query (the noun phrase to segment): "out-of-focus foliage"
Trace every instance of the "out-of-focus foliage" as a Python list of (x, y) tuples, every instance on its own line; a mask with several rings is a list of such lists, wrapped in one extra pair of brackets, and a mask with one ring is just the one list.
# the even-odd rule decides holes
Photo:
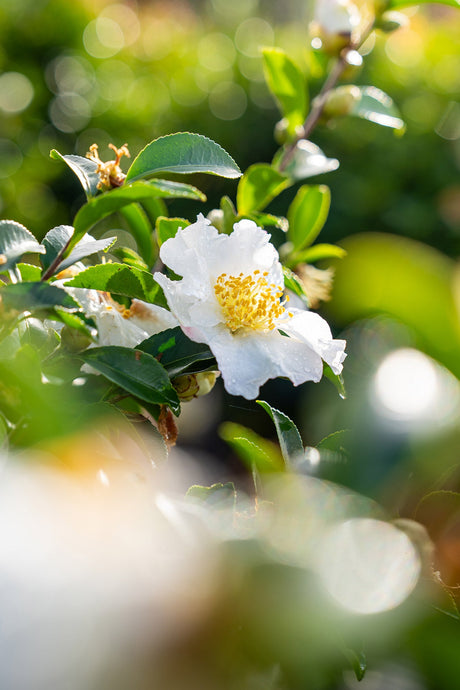
[[(92, 142), (98, 141), (101, 153), (110, 140), (119, 145), (127, 141), (134, 156), (146, 141), (177, 130), (197, 131), (219, 142), (243, 168), (259, 160), (270, 160), (276, 149), (272, 131), (279, 114), (264, 82), (261, 46), (278, 45), (301, 64), (309, 78), (312, 97), (324, 77), (321, 56), (310, 49), (306, 38), (307, 24), (312, 12), (311, 4), (292, 0), (282, 5), (273, 2), (206, 0), (199, 2), (71, 2), (55, 0), (46, 3), (23, 0), (13, 3), (0, 1), (0, 151), (2, 162), (0, 173), (1, 216), (15, 217), (41, 237), (52, 224), (71, 221), (65, 202), (75, 195), (75, 181), (47, 157), (51, 148), (84, 156)], [(341, 160), (343, 175), (328, 176), (334, 203), (323, 238), (331, 242), (358, 230), (383, 230), (416, 237), (455, 254), (459, 247), (458, 167), (460, 67), (458, 44), (460, 21), (457, 10), (442, 6), (426, 6), (419, 12), (408, 9), (409, 25), (388, 36), (379, 36), (362, 68), (350, 68), (343, 81), (374, 84), (395, 99), (408, 126), (402, 140), (389, 130), (348, 117), (316, 132), (316, 139), (323, 149)], [(221, 181), (209, 179), (204, 187), (211, 208), (225, 188)]]

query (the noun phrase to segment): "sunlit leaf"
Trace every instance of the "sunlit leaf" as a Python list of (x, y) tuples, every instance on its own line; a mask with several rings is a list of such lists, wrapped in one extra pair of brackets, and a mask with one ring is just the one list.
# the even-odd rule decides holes
[(110, 254), (117, 258), (119, 262), (140, 270), (146, 271), (148, 268), (147, 264), (145, 263), (140, 255), (132, 249), (128, 247), (118, 247), (111, 249)]
[(390, 96), (381, 90), (373, 86), (367, 86), (359, 88), (362, 97), (356, 101), (350, 114), (373, 122), (378, 124), (396, 129), (403, 129), (405, 124), (401, 117), (400, 113)]
[(291, 184), (290, 180), (284, 175), (280, 173), (271, 166), (267, 164), (256, 164), (249, 167), (242, 177), (238, 185), (237, 194), (237, 209), (239, 215), (245, 215), (252, 212), (261, 210), (277, 195)]
[(132, 298), (136, 298), (154, 304), (161, 293), (159, 286), (154, 280), (152, 274), (147, 271), (143, 271), (125, 264), (108, 263), (94, 266), (83, 271), (67, 282), (65, 286), (99, 290)]
[(51, 158), (65, 162), (78, 178), (88, 199), (89, 199), (95, 196), (99, 193), (97, 186), (100, 180), (97, 170), (97, 165), (93, 160), (75, 155), (63, 155), (54, 149), (50, 153)]
[(18, 263), (17, 266), (21, 276), (21, 280), (25, 282), (35, 282), (40, 281), (41, 276), (42, 272), (40, 266), (24, 263)]
[(159, 362), (152, 356), (137, 349), (126, 348), (117, 346), (107, 346), (96, 348), (91, 348), (79, 355), (83, 361), (101, 373), (108, 379), (136, 397), (149, 403), (166, 404), (177, 414), (180, 409), (179, 400), (166, 372)]
[(167, 329), (141, 342), (137, 347), (141, 350), (150, 354), (158, 359), (171, 377), (176, 376), (187, 369), (196, 362), (200, 361), (213, 360), (213, 355), (207, 345), (191, 341), (183, 332), (179, 326), (171, 329)]
[(306, 79), (297, 64), (280, 48), (265, 48), (262, 52), (264, 64), (264, 69), (267, 85), (277, 101), (283, 116), (288, 122), (288, 134), (294, 135), (297, 127), (303, 125), (307, 112), (308, 104)]
[(187, 227), (190, 224), (188, 220), (181, 218), (177, 218), (159, 217), (156, 221), (156, 229), (158, 245), (161, 246), (165, 241), (174, 237), (179, 229)]
[(297, 428), (293, 421), (283, 413), (269, 405), (267, 402), (260, 400), (255, 401), (264, 409), (271, 418), (275, 425), (282, 454), (287, 467), (289, 468), (292, 462), (298, 457), (304, 453), (304, 448), (301, 437)]
[(277, 471), (278, 472), (284, 470), (284, 461), (281, 453), (278, 447), (273, 443), (262, 437), (252, 430), (241, 425), (231, 422), (225, 422), (219, 428), (219, 434), (222, 439), (232, 447), (249, 470), (252, 470), (254, 466), (261, 473)]
[(330, 191), (328, 187), (324, 185), (310, 186), (304, 184), (298, 191), (288, 210), (287, 216), (289, 224), (287, 236), (293, 246), (294, 251), (303, 249), (313, 243), (326, 222), (330, 205)]
[[(339, 166), (339, 161), (336, 159), (329, 159), (317, 145), (309, 141), (302, 139), (297, 143), (292, 156), (283, 171), (285, 174), (290, 176), (293, 181), (298, 181), (320, 174), (322, 174), (336, 170)], [(283, 150), (280, 151), (274, 162), (275, 168), (283, 156)]]
[(6, 220), (0, 221), (0, 274), (13, 268), (22, 256), (27, 253), (45, 253), (45, 247), (38, 242), (31, 232), (22, 225), (14, 221)]
[(165, 180), (155, 180), (151, 181), (140, 181), (111, 190), (92, 199), (79, 210), (74, 219), (75, 233), (70, 246), (74, 246), (87, 230), (105, 217), (132, 203), (155, 197), (164, 198), (188, 198), (203, 201), (205, 197), (200, 191), (191, 185)]
[(6, 310), (14, 310), (19, 312), (28, 311), (47, 310), (58, 307), (67, 311), (78, 311), (80, 306), (64, 289), (51, 285), (45, 282), (21, 282), (23, 283), (11, 284), (6, 286), (1, 289), (2, 304)]
[(233, 159), (220, 145), (204, 136), (187, 132), (173, 134), (156, 139), (146, 146), (134, 160), (127, 173), (127, 182), (153, 176), (159, 173), (172, 172), (181, 174), (202, 172), (230, 178), (237, 178), (241, 176), (241, 172)]
[(296, 296), (300, 298), (306, 307), (309, 307), (310, 305), (308, 297), (301, 282), (297, 276), (287, 267), (283, 266), (283, 270), (284, 282), (285, 289), (292, 291)]
[(300, 263), (313, 263), (320, 260), (336, 258), (341, 259), (345, 257), (347, 253), (345, 249), (336, 245), (326, 244), (322, 244), (320, 243), (292, 255), (287, 263), (296, 265)]
[[(95, 240), (90, 234), (85, 234), (66, 258), (62, 259), (56, 267), (55, 273), (61, 271), (79, 261), (91, 255), (100, 251), (105, 251), (113, 245), (116, 240), (116, 237), (105, 238), (100, 240)], [(51, 229), (45, 236), (43, 240), (43, 244), (46, 249), (45, 255), (41, 258), (41, 262), (44, 269), (48, 269), (58, 256), (64, 249), (70, 240), (74, 231), (73, 227), (65, 225), (61, 225)]]
[(446, 5), (458, 8), (460, 7), (460, 0), (389, 0), (388, 9), (398, 9), (400, 8), (414, 5), (429, 4), (433, 3)]
[(340, 374), (335, 374), (329, 366), (329, 365), (325, 364), (323, 370), (323, 374), (326, 378), (330, 380), (335, 387), (339, 394), (341, 398), (345, 399), (347, 397), (342, 375)]
[(135, 203), (126, 205), (120, 209), (120, 213), (125, 219), (129, 227), (129, 231), (134, 238), (139, 252), (148, 266), (151, 266), (154, 261), (153, 227), (147, 214), (140, 204)]

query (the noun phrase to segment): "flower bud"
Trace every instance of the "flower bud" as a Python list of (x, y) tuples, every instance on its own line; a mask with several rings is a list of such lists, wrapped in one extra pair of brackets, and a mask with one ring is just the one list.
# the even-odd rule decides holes
[(220, 209), (212, 209), (207, 215), (208, 219), (215, 228), (220, 232), (224, 232), (224, 212)]
[(361, 19), (361, 15), (355, 4), (349, 0), (317, 0), (314, 17), (313, 21), (310, 28), (313, 35), (321, 41), (321, 48), (327, 53), (333, 55), (338, 55), (341, 50), (350, 45)]
[(219, 371), (209, 371), (195, 374), (187, 374), (174, 378), (172, 383), (181, 401), (186, 402), (198, 397), (205, 395), (211, 391), (215, 384), (216, 380), (219, 375)]
[(328, 118), (342, 117), (348, 115), (352, 112), (354, 107), (361, 100), (361, 93), (359, 87), (352, 85), (345, 85), (337, 88), (330, 92), (328, 96), (322, 113)]

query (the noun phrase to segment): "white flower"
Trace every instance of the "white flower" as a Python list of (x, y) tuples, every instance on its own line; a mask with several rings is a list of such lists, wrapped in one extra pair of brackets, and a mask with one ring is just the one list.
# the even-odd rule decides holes
[(332, 34), (347, 35), (352, 33), (355, 28), (359, 25), (361, 18), (359, 10), (354, 3), (347, 0), (317, 0), (314, 19), (320, 29), (328, 34)]
[(157, 305), (147, 303), (134, 298), (129, 309), (125, 308), (111, 298), (109, 294), (95, 290), (80, 288), (65, 288), (81, 305), (86, 315), (95, 319), (98, 332), (98, 346), (114, 345), (126, 347), (134, 347), (147, 338), (168, 328), (178, 326), (177, 320), (169, 311)]
[(269, 379), (281, 376), (290, 378), (295, 386), (310, 380), (317, 382), (321, 379), (323, 367), (322, 360), (328, 363), (336, 374), (341, 373), (344, 357), (345, 340), (333, 340), (328, 323), (316, 313), (293, 308), (288, 310), (281, 298), (284, 288), (282, 269), (276, 250), (269, 241), (270, 236), (252, 221), (243, 220), (235, 224), (232, 235), (221, 234), (200, 214), (196, 223), (178, 231), (177, 235), (163, 244), (160, 251), (161, 260), (184, 279), (174, 282), (158, 272), (154, 276), (163, 289), (169, 306), (187, 336), (194, 341), (207, 343), (216, 358), (226, 388), (229, 393), (251, 399), (257, 397), (261, 385)]

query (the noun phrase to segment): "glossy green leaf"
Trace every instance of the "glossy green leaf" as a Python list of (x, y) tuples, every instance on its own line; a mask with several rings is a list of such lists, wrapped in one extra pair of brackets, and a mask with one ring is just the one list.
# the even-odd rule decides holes
[(21, 282), (23, 283), (9, 284), (1, 289), (2, 304), (6, 310), (10, 309), (20, 312), (27, 311), (48, 310), (57, 307), (70, 311), (78, 311), (80, 306), (65, 290), (44, 282)]
[(297, 428), (293, 421), (289, 419), (286, 415), (275, 408), (271, 407), (267, 402), (260, 400), (255, 401), (264, 409), (271, 418), (275, 425), (282, 454), (288, 469), (297, 457), (304, 454), (304, 448), (301, 437)]
[(116, 384), (134, 396), (149, 403), (167, 404), (177, 415), (180, 409), (179, 400), (166, 372), (159, 362), (152, 356), (137, 349), (126, 348), (117, 346), (106, 346), (97, 348), (91, 348), (79, 355), (83, 361), (104, 375), (107, 379)]
[[(105, 238), (100, 240), (95, 240), (90, 234), (85, 234), (66, 258), (62, 259), (56, 267), (54, 273), (61, 271), (81, 260), (91, 255), (100, 251), (106, 251), (116, 242), (116, 237)], [(74, 232), (73, 226), (61, 225), (51, 229), (43, 239), (43, 244), (46, 249), (46, 253), (41, 260), (42, 266), (46, 271), (56, 259), (63, 251), (69, 242)]]
[(125, 219), (129, 227), (130, 233), (134, 237), (139, 252), (142, 257), (148, 266), (151, 266), (154, 261), (155, 255), (153, 239), (153, 228), (148, 216), (140, 204), (130, 204), (120, 209), (120, 213)]
[(170, 172), (184, 174), (202, 172), (230, 178), (240, 178), (241, 172), (233, 159), (220, 145), (204, 136), (186, 132), (173, 134), (156, 139), (146, 146), (134, 160), (127, 173), (127, 182), (156, 175), (157, 173)]
[(161, 246), (166, 241), (174, 237), (179, 229), (187, 227), (190, 224), (188, 220), (181, 218), (177, 218), (159, 217), (156, 221), (156, 230), (158, 245)]
[(350, 114), (373, 122), (378, 124), (396, 129), (403, 129), (405, 124), (401, 117), (400, 112), (389, 95), (374, 86), (366, 86), (364, 87), (358, 87), (361, 93), (361, 98), (356, 101)]
[(202, 201), (206, 198), (198, 189), (190, 185), (166, 180), (154, 180), (152, 181), (139, 181), (132, 184), (127, 184), (104, 193), (88, 201), (77, 213), (74, 220), (75, 233), (70, 246), (71, 249), (90, 228), (105, 217), (130, 204), (152, 198), (188, 198)]
[[(293, 154), (289, 157), (289, 161), (282, 172), (289, 176), (294, 181), (298, 181), (336, 170), (339, 166), (339, 160), (328, 158), (318, 146), (312, 142), (302, 139), (296, 145)], [(277, 168), (284, 156), (284, 149), (282, 149), (275, 157), (273, 164)]]
[(99, 290), (131, 298), (136, 298), (154, 304), (161, 293), (159, 286), (154, 280), (152, 274), (147, 271), (143, 271), (125, 264), (108, 263), (94, 266), (83, 271), (67, 282), (65, 286)]
[(119, 260), (119, 262), (140, 270), (146, 271), (148, 268), (147, 264), (145, 263), (140, 255), (131, 248), (122, 246), (123, 247), (117, 247), (111, 250), (110, 254)]
[(345, 257), (347, 253), (345, 249), (336, 245), (326, 244), (322, 244), (320, 243), (299, 252), (294, 253), (289, 258), (288, 263), (290, 266), (299, 264), (300, 263), (314, 263), (317, 261), (327, 259), (341, 259)]
[(234, 205), (231, 199), (227, 196), (222, 196), (220, 204), (220, 208), (223, 213), (222, 231), (227, 234), (231, 234), (235, 222), (237, 218), (237, 213)]
[(453, 7), (460, 8), (460, 0), (389, 0), (388, 9), (398, 9), (414, 5), (429, 4), (433, 3), (437, 4), (441, 4)]
[(300, 298), (307, 308), (310, 306), (308, 296), (305, 292), (304, 288), (299, 278), (287, 267), (283, 266), (283, 272), (285, 289), (292, 291), (296, 296)]
[(41, 276), (42, 272), (40, 267), (35, 265), (24, 263), (18, 263), (17, 266), (21, 276), (21, 280), (25, 282), (35, 282), (40, 281)]
[(338, 392), (341, 398), (345, 399), (347, 397), (345, 388), (343, 378), (341, 374), (335, 374), (329, 366), (329, 365), (325, 364), (323, 368), (323, 374), (326, 378), (330, 380)]
[(266, 82), (277, 102), (283, 116), (287, 121), (289, 135), (295, 134), (296, 128), (302, 125), (306, 117), (308, 107), (307, 88), (307, 82), (299, 66), (280, 48), (265, 48), (262, 52)]
[(99, 193), (97, 186), (100, 180), (99, 176), (96, 171), (97, 169), (97, 164), (90, 159), (75, 155), (63, 155), (54, 149), (49, 153), (52, 159), (64, 161), (72, 171), (78, 178), (88, 199), (89, 199), (95, 196)]
[(45, 253), (45, 247), (39, 243), (29, 230), (19, 223), (8, 220), (2, 220), (0, 223), (0, 273), (6, 272), (14, 267), (22, 256), (27, 253)]
[(214, 357), (206, 344), (193, 342), (184, 334), (180, 327), (176, 327), (171, 329), (167, 329), (145, 340), (136, 347), (141, 350), (150, 354), (158, 359), (171, 377), (176, 376), (187, 369), (196, 362), (203, 361), (212, 360)]
[[(83, 311), (71, 312), (65, 311), (58, 308), (55, 308), (50, 318), (58, 321), (69, 327), (73, 331), (78, 331), (92, 340), (96, 340), (98, 335), (95, 320), (87, 316)], [(89, 344), (86, 342), (85, 347)]]
[(247, 218), (254, 220), (259, 226), (264, 227), (277, 227), (283, 231), (283, 232), (287, 232), (288, 228), (288, 222), (286, 218), (282, 216), (276, 216), (272, 214), (266, 213), (261, 213), (257, 212), (255, 213), (247, 214)]
[(255, 468), (261, 473), (283, 471), (285, 466), (282, 455), (278, 447), (273, 443), (262, 437), (252, 430), (241, 425), (231, 422), (224, 422), (219, 428), (219, 434), (222, 439), (231, 446), (249, 470)]
[(324, 185), (310, 186), (304, 184), (298, 191), (288, 210), (287, 216), (289, 225), (287, 236), (295, 251), (300, 250), (312, 244), (325, 224), (328, 215), (330, 204), (330, 191), (328, 187)]
[(239, 215), (245, 215), (253, 212), (262, 210), (271, 200), (290, 185), (290, 180), (284, 175), (280, 173), (271, 166), (267, 164), (254, 164), (248, 168), (242, 177), (238, 185), (237, 194), (237, 209)]

